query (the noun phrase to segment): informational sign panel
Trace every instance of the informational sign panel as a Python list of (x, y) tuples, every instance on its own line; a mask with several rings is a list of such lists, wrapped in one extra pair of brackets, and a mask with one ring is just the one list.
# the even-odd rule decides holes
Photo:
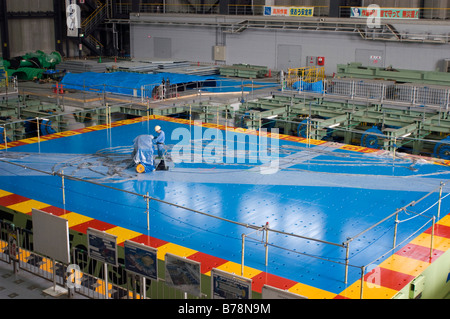
[(34, 250), (39, 253), (66, 264), (70, 264), (70, 252), (69, 239), (68, 220), (58, 216), (39, 210), (33, 208), (32, 211), (33, 235), (33, 240)]
[(125, 264), (125, 268), (126, 270), (148, 278), (156, 280), (157, 278), (157, 249), (140, 244), (132, 241), (126, 240), (124, 244)]
[(200, 263), (185, 258), (170, 254), (171, 253), (165, 253), (165, 280), (168, 285), (176, 288), (180, 290), (191, 294), (199, 297), (201, 293), (200, 288), (200, 281), (201, 277), (200, 270)]
[(251, 279), (239, 276), (229, 273), (213, 268), (211, 271), (211, 295), (213, 299), (251, 299), (251, 283), (252, 283)]
[(91, 228), (87, 228), (88, 246), (88, 256), (99, 261), (115, 266), (118, 266), (117, 243), (117, 236), (101, 231)]
[(267, 16), (286, 16), (307, 17), (312, 17), (314, 13), (314, 7), (292, 7), (272, 6), (265, 6), (264, 9), (264, 15)]
[(383, 19), (419, 19), (419, 8), (381, 8), (373, 9), (365, 7), (351, 7), (351, 18), (360, 18), (377, 17)]
[(266, 285), (265, 284), (262, 288), (262, 299), (308, 299), (307, 297), (303, 296), (287, 291), (277, 288)]

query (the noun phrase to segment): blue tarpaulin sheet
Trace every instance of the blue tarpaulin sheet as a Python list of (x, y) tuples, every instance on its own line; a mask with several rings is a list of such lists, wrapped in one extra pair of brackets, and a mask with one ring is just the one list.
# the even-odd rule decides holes
[(321, 81), (319, 81), (311, 83), (303, 81), (298, 81), (293, 84), (293, 88), (297, 90), (304, 91), (315, 92), (319, 93), (323, 93), (323, 82)]
[(170, 84), (192, 83), (198, 81), (208, 81), (208, 85), (215, 85), (216, 76), (204, 76), (169, 73), (144, 74), (125, 72), (100, 73), (92, 72), (85, 72), (83, 73), (69, 73), (65, 75), (61, 82), (66, 89), (72, 89), (97, 92), (105, 92), (137, 96), (141, 96), (142, 90), (146, 90), (146, 96), (151, 96), (151, 93), (155, 87), (161, 85), (163, 80), (165, 81), (169, 80)]
[(248, 80), (248, 81), (226, 79), (216, 75), (209, 75), (205, 76), (170, 73), (145, 74), (125, 72), (99, 73), (92, 72), (86, 72), (82, 73), (67, 73), (60, 83), (67, 89), (73, 89), (94, 92), (106, 92), (141, 97), (142, 93), (148, 97), (153, 96), (155, 87), (161, 85), (163, 80), (166, 82), (169, 80), (170, 84), (186, 84), (198, 82), (198, 86), (194, 84), (186, 89), (200, 88), (205, 91), (214, 92), (234, 92), (249, 91), (264, 88), (277, 86), (277, 83), (259, 83)]

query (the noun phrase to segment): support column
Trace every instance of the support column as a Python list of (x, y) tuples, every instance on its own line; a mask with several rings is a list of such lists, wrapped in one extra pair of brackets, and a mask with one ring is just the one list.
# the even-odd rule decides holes
[(0, 0), (0, 23), (1, 37), (2, 55), (3, 59), (10, 59), (9, 36), (8, 20), (7, 15), (7, 0)]
[(62, 56), (63, 54), (63, 47), (62, 42), (63, 34), (62, 29), (63, 31), (62, 19), (61, 14), (62, 16), (62, 10), (61, 1), (57, 0), (53, 0), (54, 12), (54, 21), (55, 43), (55, 50), (61, 54)]

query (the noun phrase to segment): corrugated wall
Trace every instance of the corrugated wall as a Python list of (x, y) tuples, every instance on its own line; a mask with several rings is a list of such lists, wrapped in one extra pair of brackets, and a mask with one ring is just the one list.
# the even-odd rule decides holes
[[(292, 61), (290, 67), (302, 67), (306, 65), (306, 56), (324, 56), (327, 75), (337, 71), (337, 64), (344, 64), (356, 61), (361, 52), (365, 53), (369, 57), (373, 55), (381, 56), (379, 63), (383, 66), (391, 65), (395, 68), (413, 69), (429, 71), (434, 71), (439, 68), (443, 59), (449, 58), (449, 44), (432, 44), (363, 40), (357, 33), (347, 34), (336, 32), (255, 30), (247, 29), (241, 33), (233, 34), (222, 34), (222, 45), (226, 46), (226, 64), (244, 63), (268, 66), (273, 70), (277, 70), (284, 65), (278, 58), (287, 52), (292, 52), (285, 46), (292, 46), (293, 50), (302, 51), (291, 55), (297, 61)], [(170, 26), (142, 24), (131, 24), (131, 55), (136, 58), (155, 58), (178, 59), (214, 63), (213, 54), (213, 49), (217, 42), (217, 35), (214, 27)], [(448, 27), (444, 26), (426, 25), (418, 25), (412, 24), (398, 25), (398, 29), (407, 30), (411, 32), (430, 32), (434, 34), (445, 33)], [(162, 49), (161, 44), (167, 47)]]
[[(54, 19), (52, 18), (19, 18), (9, 19), (8, 29), (9, 27), (10, 53), (11, 57), (23, 55), (28, 52), (33, 52), (37, 50), (41, 50), (45, 52), (50, 52), (55, 50)], [(7, 3), (8, 12), (20, 12), (24, 13), (43, 12), (53, 12), (53, 0), (8, 0)]]

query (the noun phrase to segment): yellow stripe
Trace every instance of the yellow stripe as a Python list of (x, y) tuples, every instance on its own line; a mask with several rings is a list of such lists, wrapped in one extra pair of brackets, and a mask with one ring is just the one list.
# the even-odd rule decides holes
[(73, 212), (69, 212), (71, 213), (64, 214), (59, 217), (61, 217), (67, 219), (69, 224), (68, 226), (69, 228), (77, 225), (80, 224), (93, 220), (94, 219), (83, 215), (81, 215)]
[(287, 290), (290, 292), (295, 293), (308, 298), (311, 299), (332, 299), (337, 295), (335, 294), (327, 291), (301, 283), (298, 283)]
[[(217, 269), (230, 273), (240, 276), (241, 276), (241, 265), (233, 262), (229, 261), (217, 267)], [(243, 277), (250, 278), (251, 278), (261, 273), (262, 271), (250, 267), (244, 266), (244, 272)]]
[(157, 258), (161, 260), (165, 260), (165, 254), (168, 253), (173, 254), (180, 257), (186, 257), (191, 255), (197, 252), (197, 251), (178, 245), (172, 243), (168, 243), (159, 247), (158, 246), (157, 254)]
[(398, 255), (393, 255), (379, 265), (380, 267), (401, 273), (407, 274), (415, 277), (422, 273), (430, 264), (429, 263), (414, 259)]
[[(433, 238), (433, 249), (437, 249), (443, 251), (447, 251), (450, 247), (450, 238), (447, 238), (435, 235)], [(418, 245), (426, 247), (430, 247), (431, 243), (431, 234), (423, 233), (421, 234), (411, 241), (412, 244)]]
[(16, 211), (21, 212), (26, 214), (31, 212), (33, 208), (38, 209), (40, 209), (51, 206), (51, 205), (34, 200), (28, 200), (23, 202), (22, 202), (8, 206), (8, 208), (9, 208)]
[(0, 197), (8, 196), (9, 195), (14, 194), (0, 189)]
[(111, 234), (117, 236), (117, 244), (119, 244), (129, 239), (134, 238), (141, 235), (140, 233), (133, 231), (117, 226), (112, 228), (104, 231), (109, 234)]
[[(398, 292), (398, 291), (371, 283), (364, 281), (363, 287), (362, 298), (365, 299), (392, 299)], [(340, 295), (341, 296), (352, 299), (361, 299), (361, 281), (359, 280), (344, 290)]]
[(24, 143), (30, 144), (38, 142), (38, 138), (36, 137), (32, 137), (34, 138), (30, 138), (19, 140)]
[(450, 214), (447, 215), (442, 218), (442, 219), (437, 222), (437, 224), (438, 224), (450, 227)]

